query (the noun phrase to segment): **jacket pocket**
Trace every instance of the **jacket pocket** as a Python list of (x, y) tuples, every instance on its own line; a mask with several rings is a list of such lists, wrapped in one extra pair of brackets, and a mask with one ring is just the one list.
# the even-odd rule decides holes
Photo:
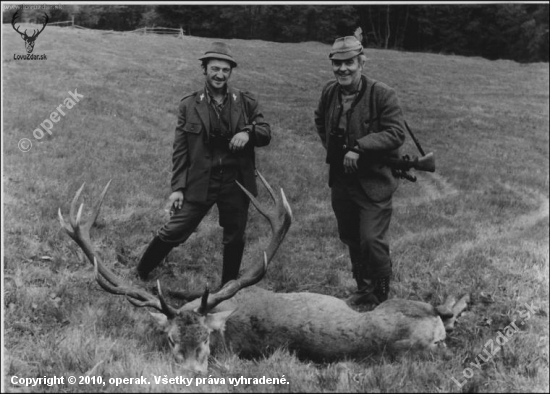
[(201, 132), (202, 128), (202, 124), (200, 123), (188, 123), (184, 126), (183, 130), (184, 132), (194, 134), (198, 134)]

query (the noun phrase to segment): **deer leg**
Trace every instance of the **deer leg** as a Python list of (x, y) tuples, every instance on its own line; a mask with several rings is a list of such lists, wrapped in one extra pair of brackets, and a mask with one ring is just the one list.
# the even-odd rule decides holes
[(447, 332), (450, 332), (454, 330), (454, 324), (459, 315), (467, 308), (469, 301), (470, 303), (470, 298), (468, 294), (467, 294), (462, 297), (452, 306), (452, 310), (453, 316), (447, 319), (443, 319), (444, 326)]

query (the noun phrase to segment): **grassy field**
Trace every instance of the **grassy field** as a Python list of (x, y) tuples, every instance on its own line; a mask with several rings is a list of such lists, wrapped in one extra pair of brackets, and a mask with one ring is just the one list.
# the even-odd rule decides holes
[[(183, 376), (146, 311), (102, 291), (93, 279), (93, 269), (73, 241), (60, 230), (56, 212), (60, 206), (65, 214), (76, 190), (86, 181), (83, 197), (88, 209), (109, 179), (113, 180), (92, 238), (103, 260), (120, 276), (127, 279), (155, 231), (167, 220), (166, 201), (170, 191), (171, 149), (178, 102), (183, 95), (202, 86), (204, 80), (197, 59), (213, 40), (193, 37), (173, 38), (48, 28), (40, 35), (33, 53), (48, 55), (45, 61), (14, 60), (13, 55), (25, 53), (22, 38), (4, 25), (3, 48), (3, 315), (4, 319), (3, 390), (10, 392), (178, 392), (185, 391), (258, 392), (463, 392), (548, 392), (549, 363), (549, 247), (549, 113), (549, 65), (368, 49), (368, 75), (395, 87), (409, 122), (426, 150), (436, 153), (437, 172), (417, 174), (417, 183), (403, 182), (394, 199), (394, 215), (390, 232), (395, 275), (391, 296), (438, 304), (449, 294), (471, 293), (472, 303), (446, 341), (453, 357), (435, 356), (425, 361), (408, 354), (397, 361), (381, 358), (320, 365), (298, 359), (283, 348), (257, 361), (222, 353), (210, 359), (210, 377), (286, 377), (287, 385), (217, 384), (185, 387), (181, 385), (68, 385), (24, 387), (10, 383), (12, 378), (95, 376), (108, 378)], [(254, 92), (261, 100), (274, 135), (271, 145), (257, 151), (257, 166), (274, 187), (284, 187), (296, 219), (261, 285), (279, 292), (306, 291), (346, 297), (355, 287), (346, 250), (339, 240), (330, 201), (324, 152), (314, 129), (313, 114), (323, 84), (333, 76), (327, 57), (329, 46), (311, 42), (292, 44), (229, 40), (239, 64), (232, 77), (231, 84)], [(221, 229), (214, 209), (187, 243), (172, 251), (160, 272), (165, 287), (201, 288), (206, 282), (218, 284), (221, 273)], [(252, 210), (244, 266), (260, 255), (269, 226)], [(75, 90), (83, 96), (41, 140), (34, 138), (34, 130)], [(522, 321), (520, 329), (491, 359), (475, 368), (471, 364), (509, 324)], [(24, 154), (17, 146), (22, 137), (32, 141), (32, 148)], [(404, 153), (418, 153), (408, 138)], [(533, 310), (524, 318), (527, 303)]]

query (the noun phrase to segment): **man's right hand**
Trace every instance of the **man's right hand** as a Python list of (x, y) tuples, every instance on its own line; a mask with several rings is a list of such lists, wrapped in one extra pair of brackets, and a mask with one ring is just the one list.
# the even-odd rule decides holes
[(184, 197), (183, 192), (179, 190), (178, 191), (172, 192), (170, 196), (169, 197), (170, 210), (177, 210), (181, 209), (183, 203)]

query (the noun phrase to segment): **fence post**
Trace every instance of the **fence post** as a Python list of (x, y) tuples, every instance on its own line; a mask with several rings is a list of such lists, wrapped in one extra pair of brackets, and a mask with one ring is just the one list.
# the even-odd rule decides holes
[(71, 15), (71, 28), (74, 29), (74, 15)]
[(145, 25), (144, 30), (144, 35), (148, 34), (147, 33), (147, 28)]

